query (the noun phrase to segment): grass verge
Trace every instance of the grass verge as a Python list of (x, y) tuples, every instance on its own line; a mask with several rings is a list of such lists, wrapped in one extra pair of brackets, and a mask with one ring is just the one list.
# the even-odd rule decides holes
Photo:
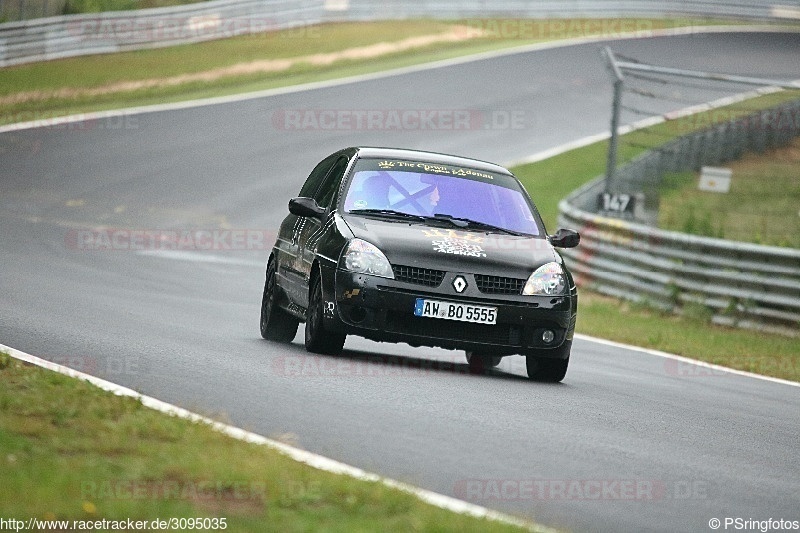
[(789, 146), (762, 154), (748, 153), (740, 160), (725, 164), (733, 173), (730, 191), (724, 194), (697, 190), (699, 172), (685, 172), (666, 175), (662, 187), (659, 210), (659, 228), (706, 236), (777, 246), (800, 248), (800, 177), (797, 172), (800, 167), (800, 138), (796, 138)]
[[(689, 313), (685, 316), (677, 316), (603, 296), (584, 289), (580, 294), (577, 331), (584, 334), (672, 353), (728, 367), (800, 382), (800, 339), (728, 328), (710, 324), (706, 315)], [(549, 229), (557, 226), (558, 202), (586, 182), (604, 173), (608, 143), (604, 141), (563, 153), (545, 160), (512, 168), (534, 198)], [(799, 97), (796, 90), (767, 95), (713, 111), (666, 122), (643, 131), (632, 132), (624, 136), (620, 144), (619, 161), (624, 163), (645, 150), (647, 146), (709, 126), (713, 120), (726, 120)]]
[[(376, 482), (368, 482), (320, 471), (295, 461), (267, 447), (238, 441), (201, 424), (163, 414), (143, 406), (137, 399), (112, 395), (89, 383), (26, 364), (0, 352), (0, 462), (3, 474), (0, 486), (0, 514), (3, 518), (83, 521), (141, 520), (150, 523), (155, 519), (188, 518), (225, 519), (227, 531), (453, 531), (520, 531), (518, 527), (452, 513), (425, 503), (411, 495)], [(48, 530), (78, 530), (73, 524)]]
[[(558, 215), (558, 202), (583, 184), (605, 173), (608, 144), (606, 140), (581, 148), (572, 150), (538, 162), (518, 166), (512, 169), (534, 198), (548, 228), (555, 228)], [(717, 109), (671, 120), (643, 130), (637, 130), (621, 137), (618, 150), (618, 164), (621, 165), (650, 148), (664, 143), (673, 138), (695, 131), (788, 101), (800, 98), (800, 91), (794, 90), (769, 94)]]
[[(50, 118), (63, 115), (234, 94), (369, 73), (494, 50), (568, 38), (595, 36), (619, 36), (624, 31), (648, 31), (697, 25), (723, 24), (717, 20), (702, 21), (686, 19), (652, 19), (507, 21), (493, 20), (454, 21), (415, 20), (325, 24), (159, 49), (61, 59), (3, 68), (0, 86), (0, 124)], [(385, 52), (369, 57), (359, 57), (360, 50), (383, 43)], [(454, 35), (458, 40), (439, 40), (426, 45), (423, 37)], [(421, 38), (408, 47), (409, 39)], [(320, 54), (329, 56), (320, 63)], [(282, 61), (290, 66), (274, 64)]]

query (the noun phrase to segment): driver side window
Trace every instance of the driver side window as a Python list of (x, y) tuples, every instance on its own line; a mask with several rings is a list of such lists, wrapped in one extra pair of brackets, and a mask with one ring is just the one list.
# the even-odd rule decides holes
[(301, 197), (316, 197), (316, 194), (323, 180), (337, 159), (337, 155), (334, 154), (324, 159), (313, 169), (301, 189), (299, 195)]
[(347, 167), (348, 161), (347, 157), (341, 156), (336, 161), (325, 179), (314, 196), (319, 206), (326, 208), (330, 207), (333, 201)]

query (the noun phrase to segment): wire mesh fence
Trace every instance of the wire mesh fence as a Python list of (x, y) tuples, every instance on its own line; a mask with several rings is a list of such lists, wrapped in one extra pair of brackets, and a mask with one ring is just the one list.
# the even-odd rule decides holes
[[(798, 154), (789, 154), (785, 183), (770, 181), (763, 174), (751, 176), (740, 206), (728, 216), (739, 217), (737, 226), (746, 229), (742, 235), (720, 234), (718, 226), (692, 214), (683, 196), (673, 203), (686, 219), (678, 222), (678, 231), (662, 230), (663, 217), (659, 217), (659, 206), (663, 194), (683, 181), (696, 182), (696, 171), (707, 165), (717, 166), (737, 159), (748, 152), (757, 154), (793, 145), (800, 151), (800, 100), (794, 100), (766, 110), (755, 112), (686, 134), (647, 150), (617, 170), (612, 192), (627, 194), (639, 200), (632, 220), (601, 216), (597, 198), (606, 192), (603, 175), (574, 192), (560, 204), (560, 226), (578, 229), (582, 237), (581, 248), (563, 251), (565, 258), (581, 285), (605, 294), (681, 313), (700, 310), (703, 316), (716, 323), (798, 336), (800, 332), (800, 249), (791, 240), (778, 247), (761, 244), (751, 236), (766, 233), (765, 222), (781, 201), (789, 207), (789, 215), (770, 217), (784, 231), (785, 238), (797, 238), (793, 224), (797, 224), (800, 212), (796, 199), (800, 194), (800, 176), (793, 158)], [(697, 209), (713, 209), (707, 196), (701, 199)], [(794, 187), (794, 192), (781, 187)]]
[[(610, 192), (630, 194), (643, 202), (634, 218), (651, 226), (657, 223), (659, 206), (665, 175), (689, 171), (699, 172), (703, 166), (716, 166), (739, 159), (747, 152), (764, 153), (765, 151), (787, 146), (800, 132), (800, 99), (770, 109), (761, 111), (676, 138), (644, 152), (626, 164), (617, 168)], [(585, 207), (592, 207), (592, 199), (588, 198)]]
[(660, 198), (658, 228), (709, 237), (800, 249), (800, 138), (795, 138), (789, 145), (763, 154), (749, 153), (734, 162), (725, 163), (726, 169), (707, 169), (699, 175), (692, 171), (666, 173), (662, 179)]

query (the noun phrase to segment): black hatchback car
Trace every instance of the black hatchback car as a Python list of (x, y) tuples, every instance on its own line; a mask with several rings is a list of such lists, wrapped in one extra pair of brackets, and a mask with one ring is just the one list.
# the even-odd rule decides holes
[(498, 364), (503, 356), (518, 354), (526, 356), (528, 377), (543, 381), (560, 382), (566, 374), (576, 319), (577, 293), (573, 279), (554, 247), (574, 247), (580, 242), (578, 233), (563, 229), (548, 237), (537, 209), (519, 181), (504, 167), (481, 161), (421, 151), (364, 147), (344, 149), (325, 158), (314, 168), (296, 198), (289, 201), (289, 215), (284, 219), (267, 265), (260, 320), (261, 335), (268, 340), (292, 342), (300, 322), (305, 322), (305, 347), (313, 353), (339, 354), (348, 333), (375, 340), (465, 350), (470, 370), (479, 371)]

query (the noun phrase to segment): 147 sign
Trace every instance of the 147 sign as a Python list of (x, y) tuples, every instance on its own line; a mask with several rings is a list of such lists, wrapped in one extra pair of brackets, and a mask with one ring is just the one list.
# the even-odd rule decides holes
[(634, 209), (634, 197), (628, 194), (620, 193), (611, 193), (605, 192), (598, 195), (598, 210), (612, 215), (626, 217), (632, 217)]

